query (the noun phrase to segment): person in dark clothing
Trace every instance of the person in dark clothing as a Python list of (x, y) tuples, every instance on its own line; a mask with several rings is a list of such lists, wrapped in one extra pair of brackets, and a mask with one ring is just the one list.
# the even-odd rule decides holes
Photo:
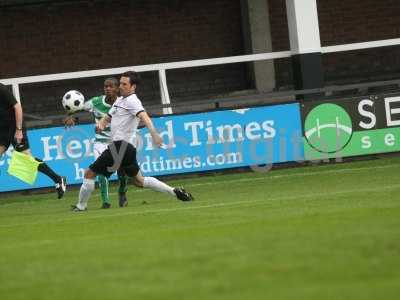
[[(23, 112), (21, 104), (17, 101), (12, 93), (8, 90), (6, 86), (0, 83), (0, 157), (6, 152), (10, 145), (14, 146), (15, 151), (21, 152), (32, 156), (29, 145), (27, 134), (23, 122)], [(62, 198), (66, 190), (66, 178), (55, 173), (46, 163), (36, 157), (35, 159), (39, 162), (38, 171), (46, 175), (54, 181), (58, 199)]]

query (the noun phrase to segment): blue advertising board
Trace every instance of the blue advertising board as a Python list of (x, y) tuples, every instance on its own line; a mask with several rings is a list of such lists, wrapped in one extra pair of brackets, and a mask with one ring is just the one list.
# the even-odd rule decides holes
[[(268, 165), (275, 163), (304, 160), (299, 103), (287, 104), (240, 109), (167, 116), (154, 118), (153, 121), (162, 138), (165, 145), (160, 149), (153, 146), (149, 132), (145, 129), (140, 129), (134, 142), (138, 150), (138, 160), (143, 174), (149, 176), (166, 175), (241, 167), (247, 166)], [(67, 176), (68, 183), (73, 184), (82, 182), (84, 171), (93, 161), (94, 124), (76, 126), (69, 129), (59, 127), (31, 130), (28, 134), (32, 152), (34, 156), (40, 158), (58, 173)], [(0, 160), (0, 192), (52, 186), (52, 181), (40, 173), (34, 186), (30, 186), (7, 174), (8, 163), (11, 155), (11, 149)]]

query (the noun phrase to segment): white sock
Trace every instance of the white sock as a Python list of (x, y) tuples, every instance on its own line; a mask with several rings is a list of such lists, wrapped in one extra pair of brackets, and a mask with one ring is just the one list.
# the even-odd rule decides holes
[(80, 189), (79, 198), (78, 204), (76, 205), (79, 209), (83, 210), (86, 209), (87, 205), (89, 199), (91, 194), (95, 187), (95, 183), (94, 179), (88, 179), (84, 178), (83, 181), (82, 185)]
[(166, 193), (172, 194), (170, 195), (175, 196), (174, 189), (168, 185), (164, 183), (153, 177), (144, 177), (144, 187), (149, 188), (156, 191)]

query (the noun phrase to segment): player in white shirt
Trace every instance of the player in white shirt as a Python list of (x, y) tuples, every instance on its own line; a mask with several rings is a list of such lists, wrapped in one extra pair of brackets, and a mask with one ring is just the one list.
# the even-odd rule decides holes
[(189, 201), (193, 200), (193, 196), (182, 188), (174, 188), (164, 183), (153, 177), (144, 177), (141, 173), (136, 157), (136, 150), (131, 142), (134, 138), (140, 121), (148, 128), (155, 146), (161, 147), (163, 143), (150, 118), (144, 109), (141, 102), (135, 94), (136, 86), (139, 82), (139, 78), (137, 73), (133, 71), (122, 73), (120, 81), (120, 96), (114, 103), (107, 116), (101, 119), (96, 125), (96, 130), (101, 131), (111, 122), (111, 136), (112, 142), (108, 147), (85, 172), (83, 183), (80, 190), (78, 203), (72, 207), (73, 211), (85, 211), (87, 208), (87, 203), (95, 186), (95, 179), (97, 174), (101, 174), (108, 177), (114, 172), (119, 170), (128, 176), (133, 178), (134, 184), (139, 187), (144, 187), (152, 189), (156, 191), (167, 193), (177, 198), (182, 201)]
[[(84, 106), (83, 110), (92, 113), (96, 123), (104, 117), (108, 113), (116, 99), (119, 97), (119, 80), (113, 77), (104, 79), (104, 94), (99, 96), (93, 97), (84, 103)], [(96, 132), (93, 148), (94, 156), (96, 160), (111, 142), (111, 131), (110, 126), (106, 126), (102, 132)], [(102, 203), (101, 209), (102, 208), (106, 209), (111, 207), (109, 195), (109, 185), (108, 178), (100, 174), (99, 173), (98, 178)], [(118, 173), (119, 188), (118, 189), (119, 206), (122, 207), (127, 206), (128, 202), (126, 196), (128, 177), (123, 174)], [(77, 122), (77, 118), (70, 115), (63, 120), (66, 127), (74, 126)]]

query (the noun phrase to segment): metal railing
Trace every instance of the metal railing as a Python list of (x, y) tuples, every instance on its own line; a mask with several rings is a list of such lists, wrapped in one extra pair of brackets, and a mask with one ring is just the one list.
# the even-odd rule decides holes
[[(268, 60), (291, 57), (294, 54), (290, 51), (276, 52), (236, 56), (175, 62), (134, 66), (128, 66), (116, 68), (112, 68), (84, 71), (32, 76), (13, 78), (1, 79), (0, 82), (6, 85), (12, 85), (12, 90), (17, 100), (20, 101), (20, 85), (24, 84), (62, 80), (94, 77), (120, 74), (128, 70), (132, 70), (139, 72), (158, 71), (162, 107), (164, 114), (172, 114), (171, 100), (169, 94), (167, 81), (166, 70), (178, 69), (183, 68), (200, 67), (225, 64), (262, 61), (263, 60)], [(321, 53), (327, 53), (356, 50), (397, 45), (400, 45), (400, 38), (393, 39), (341, 45), (321, 47)]]

